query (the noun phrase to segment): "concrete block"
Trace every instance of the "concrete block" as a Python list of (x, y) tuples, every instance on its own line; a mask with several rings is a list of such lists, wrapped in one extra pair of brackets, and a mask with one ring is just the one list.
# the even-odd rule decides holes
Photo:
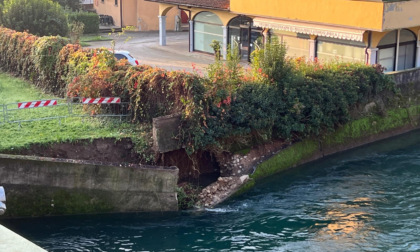
[(181, 124), (181, 115), (179, 114), (170, 115), (161, 117), (153, 118), (153, 143), (155, 151), (163, 153), (175, 150), (181, 149), (181, 145), (178, 137)]
[(177, 211), (178, 207), (176, 195), (176, 189), (179, 171), (177, 167), (169, 167), (138, 165), (132, 164), (125, 166), (101, 162), (100, 164), (90, 161), (11, 155), (0, 154), (0, 184), (4, 186), (8, 194), (8, 206), (7, 217), (34, 216), (114, 212), (132, 212)]

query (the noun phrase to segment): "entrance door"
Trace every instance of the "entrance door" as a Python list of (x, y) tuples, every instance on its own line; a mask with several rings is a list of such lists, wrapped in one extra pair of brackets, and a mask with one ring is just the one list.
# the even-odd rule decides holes
[(240, 47), (241, 59), (244, 60), (249, 61), (250, 42), (250, 38), (249, 40), (250, 34), (250, 30), (249, 26), (242, 26), (241, 24), (240, 33), (241, 33), (240, 40)]
[(231, 47), (231, 50), (236, 50), (240, 55), (241, 60), (245, 61), (249, 61), (251, 52), (255, 49), (255, 43), (261, 35), (262, 28), (252, 26), (252, 19), (248, 17), (244, 16), (237, 16), (230, 21), (228, 25), (228, 37), (229, 35), (228, 43)]

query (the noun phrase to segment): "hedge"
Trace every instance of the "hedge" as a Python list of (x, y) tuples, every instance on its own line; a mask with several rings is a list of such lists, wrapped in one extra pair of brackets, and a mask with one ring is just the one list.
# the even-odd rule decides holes
[(24, 32), (18, 32), (6, 28), (0, 27), (0, 66), (1, 70), (11, 72), (16, 75), (21, 76), (27, 79), (32, 79), (33, 75), (35, 71), (35, 67), (31, 58), (32, 48), (38, 37), (28, 33)]
[(68, 28), (67, 25), (67, 20), (64, 9), (57, 3), (53, 2), (50, 0), (5, 0), (1, 9), (2, 13), (2, 17), (1, 21), (3, 26), (19, 31), (29, 31), (29, 32), (40, 36), (55, 35), (59, 35), (63, 36), (67, 35)]
[(257, 51), (251, 70), (241, 67), (236, 56), (228, 55), (230, 60), (225, 63), (218, 61), (209, 67), (206, 78), (197, 74), (178, 71), (168, 71), (148, 66), (131, 67), (126, 61), (117, 61), (108, 49), (83, 49), (77, 45), (64, 45), (67, 41), (60, 37), (46, 37), (38, 38), (26, 33), (20, 33), (4, 28), (0, 28), (0, 65), (5, 70), (30, 79), (36, 84), (49, 92), (72, 97), (93, 97), (118, 96), (124, 101), (130, 103), (131, 118), (133, 122), (151, 122), (152, 118), (174, 113), (182, 113), (182, 126), (177, 137), (190, 154), (200, 149), (209, 149), (213, 151), (231, 151), (235, 148), (247, 147), (276, 138), (296, 140), (333, 131), (341, 125), (352, 120), (352, 111), (376, 98), (384, 91), (395, 91), (393, 82), (383, 73), (381, 67), (336, 62), (324, 64), (317, 62), (307, 62), (302, 59), (287, 59), (284, 55), (284, 45), (271, 47), (272, 53), (269, 58), (267, 53)]
[(79, 11), (81, 12), (73, 12), (68, 14), (68, 23), (70, 24), (73, 22), (80, 22), (84, 24), (84, 34), (98, 33), (99, 31), (99, 18), (98, 14), (89, 12), (85, 12)]

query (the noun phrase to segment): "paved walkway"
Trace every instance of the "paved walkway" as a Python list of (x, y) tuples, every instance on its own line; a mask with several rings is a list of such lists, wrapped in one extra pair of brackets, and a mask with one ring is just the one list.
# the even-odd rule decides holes
[[(1, 225), (0, 226), (0, 251), (5, 252), (47, 252), (47, 251), (39, 247), (33, 243), (24, 238), (8, 229)], [(41, 225), (39, 228), (42, 229)]]
[[(159, 36), (158, 32), (128, 32), (120, 37), (113, 35), (109, 36), (116, 39), (115, 50), (128, 50), (135, 58), (139, 60), (140, 64), (145, 64), (160, 67), (169, 70), (180, 70), (193, 71), (193, 68), (204, 71), (208, 65), (214, 62), (214, 56), (208, 54), (196, 52), (192, 53), (189, 52), (189, 32), (167, 32), (167, 46), (159, 46)], [(111, 44), (110, 41), (97, 41), (95, 42), (88, 42), (91, 48), (102, 47), (110, 48)]]

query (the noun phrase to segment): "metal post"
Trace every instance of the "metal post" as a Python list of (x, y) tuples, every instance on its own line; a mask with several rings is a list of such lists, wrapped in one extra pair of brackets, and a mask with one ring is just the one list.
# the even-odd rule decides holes
[(166, 46), (166, 16), (158, 16), (159, 18), (159, 44), (162, 46)]
[(227, 55), (228, 39), (228, 27), (226, 26), (221, 27), (223, 28), (223, 36), (222, 53), (223, 59), (225, 60), (227, 59)]
[(417, 41), (417, 49), (416, 58), (416, 62), (415, 67), (420, 67), (420, 41)]
[(189, 22), (189, 40), (190, 38), (189, 47), (189, 52), (193, 52), (194, 50), (194, 22), (195, 21), (191, 20)]
[(395, 65), (394, 70), (397, 71), (398, 71), (398, 64), (399, 52), (400, 36), (400, 31), (402, 30), (398, 29), (397, 32), (397, 39), (396, 52)]

